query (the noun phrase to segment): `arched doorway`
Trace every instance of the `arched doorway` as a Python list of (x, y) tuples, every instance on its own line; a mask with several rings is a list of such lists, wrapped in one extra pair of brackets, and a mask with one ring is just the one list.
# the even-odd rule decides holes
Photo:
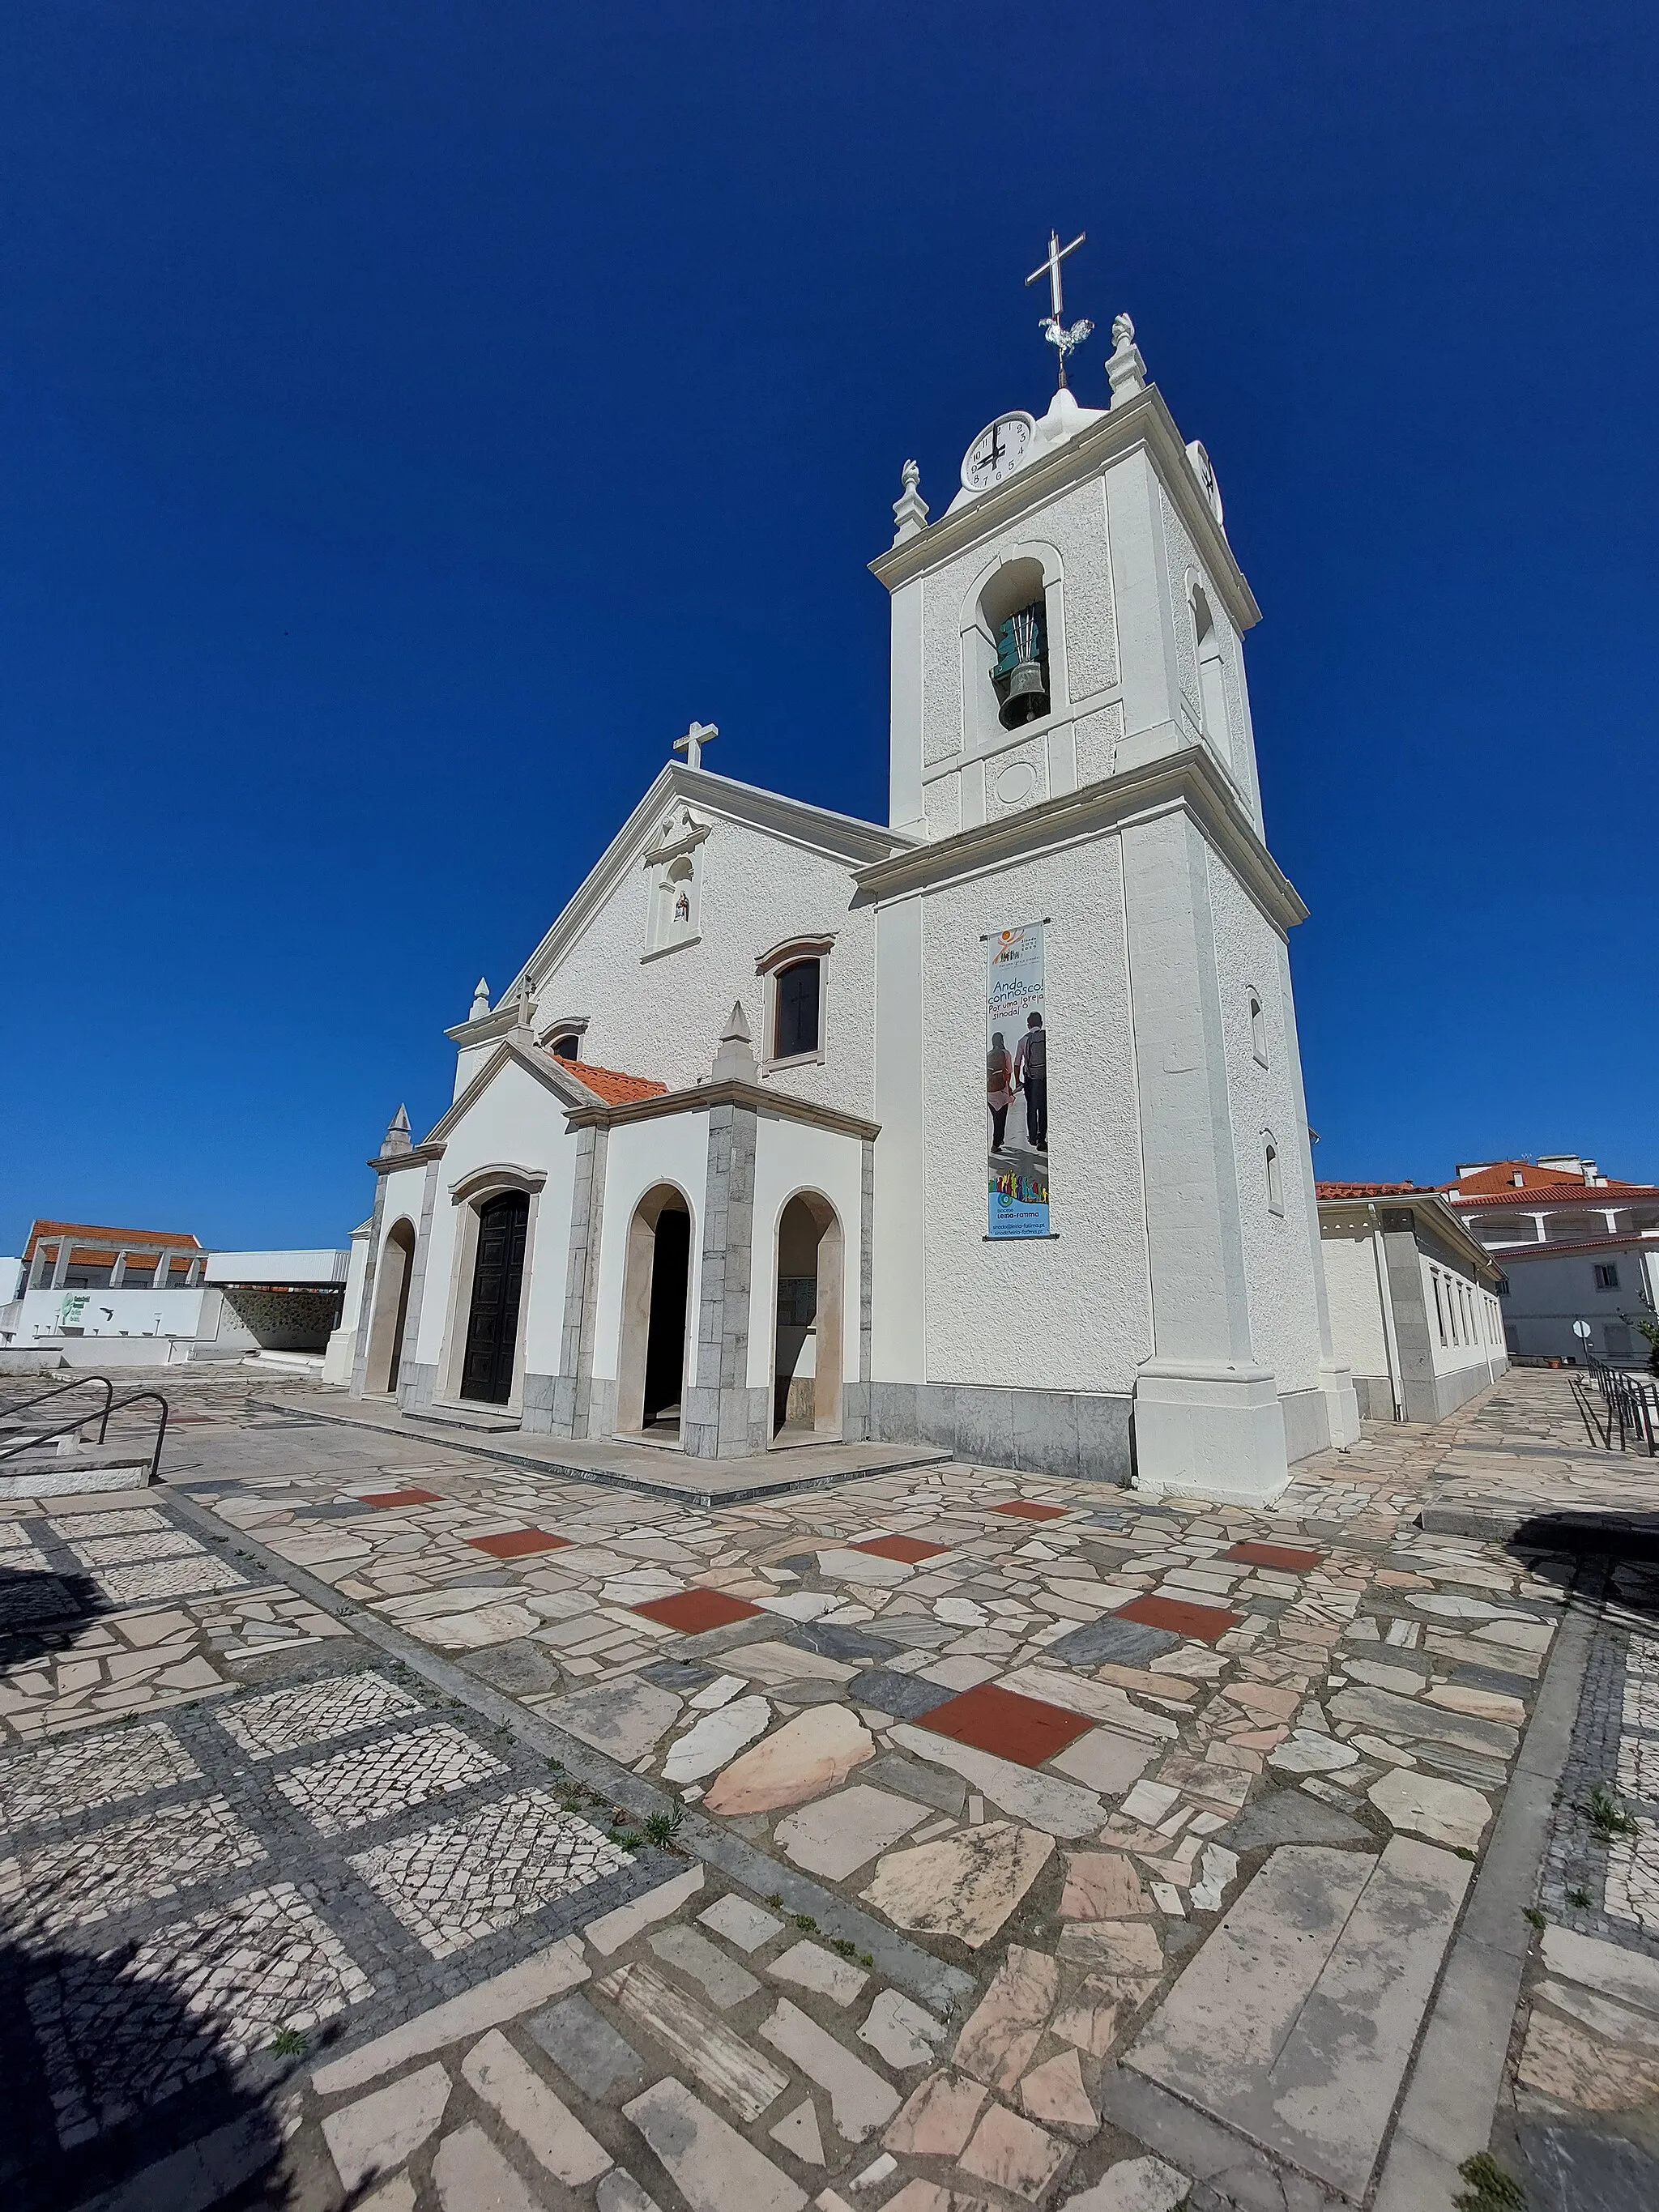
[(839, 1438), (842, 1433), (843, 1242), (840, 1219), (827, 1199), (814, 1192), (792, 1196), (779, 1217), (776, 1243), (776, 1285), (771, 1443), (776, 1446)]
[(679, 1443), (686, 1364), (691, 1217), (684, 1195), (672, 1185), (659, 1185), (646, 1194), (635, 1210), (629, 1228), (617, 1389), (617, 1432), (674, 1445)]
[(476, 1252), (459, 1395), (464, 1399), (497, 1404), (507, 1404), (512, 1395), (518, 1344), (518, 1328), (530, 1201), (523, 1192), (506, 1192), (479, 1206)]
[(385, 1241), (378, 1266), (374, 1316), (370, 1333), (365, 1384), (366, 1395), (395, 1394), (398, 1382), (412, 1277), (416, 1231), (406, 1217), (394, 1223)]

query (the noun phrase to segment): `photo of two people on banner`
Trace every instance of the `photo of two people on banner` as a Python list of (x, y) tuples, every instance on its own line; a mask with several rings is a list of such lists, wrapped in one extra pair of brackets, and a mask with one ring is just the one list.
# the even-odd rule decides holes
[(1008, 1050), (1005, 1031), (993, 1031), (987, 1056), (987, 1103), (992, 1121), (991, 1151), (992, 1158), (1006, 1152), (1005, 1140), (1009, 1109), (1015, 1097), (1024, 1096), (1027, 1142), (1032, 1152), (1046, 1155), (1048, 1149), (1047, 1034), (1040, 1011), (1032, 1011), (1012, 1054)]

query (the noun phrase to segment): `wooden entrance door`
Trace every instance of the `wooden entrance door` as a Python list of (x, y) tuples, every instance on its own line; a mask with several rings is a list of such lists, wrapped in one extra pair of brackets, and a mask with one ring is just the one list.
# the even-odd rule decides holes
[(523, 1194), (507, 1194), (490, 1201), (481, 1210), (460, 1394), (463, 1398), (499, 1404), (506, 1403), (511, 1395), (527, 1227), (528, 1200)]

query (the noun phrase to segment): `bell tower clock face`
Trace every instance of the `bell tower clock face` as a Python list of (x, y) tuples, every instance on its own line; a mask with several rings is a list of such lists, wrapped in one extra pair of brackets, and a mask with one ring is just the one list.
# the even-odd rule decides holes
[(1022, 465), (1030, 453), (1036, 430), (1034, 417), (1021, 410), (1000, 416), (975, 439), (964, 457), (960, 472), (963, 488), (971, 493), (981, 492), (1003, 483)]

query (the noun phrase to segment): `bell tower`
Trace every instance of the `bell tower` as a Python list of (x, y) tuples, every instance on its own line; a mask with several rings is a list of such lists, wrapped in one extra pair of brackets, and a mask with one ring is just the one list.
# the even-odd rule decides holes
[[(1026, 1463), (1256, 1504), (1281, 1492), (1294, 1460), (1358, 1435), (1352, 1381), (1333, 1357), (1286, 940), (1306, 911), (1266, 848), (1242, 641), (1260, 611), (1228, 543), (1214, 471), (1201, 444), (1186, 442), (1146, 369), (1127, 315), (1115, 319), (1101, 405), (1087, 404), (1067, 367), (1092, 326), (1065, 317), (1059, 237), (1031, 280), (1051, 284), (1042, 335), (1058, 356), (1058, 385), (1042, 412), (1008, 410), (972, 439), (945, 512), (931, 520), (915, 463), (906, 464), (892, 547), (871, 566), (891, 595), (890, 823), (916, 842), (860, 876), (878, 905), (875, 1384), (921, 1433), (975, 1454), (988, 1421), (1007, 1419)], [(998, 1019), (992, 945), (1014, 945), (1040, 975), (1040, 1057)]]
[(943, 516), (930, 523), (915, 464), (907, 464), (891, 550), (871, 565), (891, 594), (890, 824), (930, 841), (951, 836), (1200, 744), (1212, 752), (1259, 836), (1262, 825), (1241, 639), (1260, 612), (1228, 544), (1214, 472), (1201, 444), (1186, 444), (1146, 370), (1128, 317), (1115, 321), (1105, 407), (1085, 406), (1065, 380), (1066, 357), (1093, 326), (1062, 321), (1056, 267), (1054, 313), (1042, 326), (1060, 354), (1061, 382), (1042, 416), (1015, 409), (996, 418), (967, 448), (959, 486)]

